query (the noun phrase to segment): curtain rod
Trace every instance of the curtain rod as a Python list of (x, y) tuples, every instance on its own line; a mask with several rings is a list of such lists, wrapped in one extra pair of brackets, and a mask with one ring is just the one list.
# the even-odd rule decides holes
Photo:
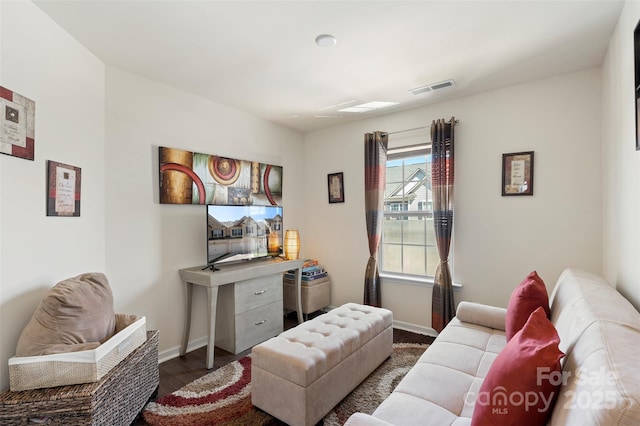
[[(387, 132), (388, 135), (397, 134), (412, 131), (413, 131), (432, 128), (431, 127), (431, 125), (427, 125), (429, 126), (424, 126), (413, 128), (402, 130), (391, 132)], [(458, 120), (454, 120), (454, 123), (457, 124), (458, 122)]]
[(408, 129), (391, 132), (386, 133), (389, 135), (395, 134), (402, 133), (406, 132), (419, 130), (431, 128), (430, 124), (429, 126), (425, 126)]

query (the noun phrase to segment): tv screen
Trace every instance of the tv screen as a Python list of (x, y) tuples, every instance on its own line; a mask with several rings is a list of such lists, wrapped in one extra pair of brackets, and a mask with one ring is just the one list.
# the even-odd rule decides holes
[(207, 264), (215, 264), (252, 259), (269, 256), (277, 256), (282, 252), (283, 238), (283, 211), (281, 206), (210, 205), (206, 205), (207, 213), (207, 222), (206, 226), (207, 238)]

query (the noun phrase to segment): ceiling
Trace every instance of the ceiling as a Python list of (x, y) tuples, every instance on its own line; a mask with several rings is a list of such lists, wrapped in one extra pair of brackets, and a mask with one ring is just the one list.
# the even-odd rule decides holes
[[(35, 0), (35, 4), (106, 64), (301, 131), (307, 131), (564, 73), (600, 66), (624, 2), (616, 0), (484, 1), (397, 1), (363, 0), (282, 1), (90, 0)], [(397, 102), (395, 106), (362, 113), (338, 112), (342, 108), (371, 101)], [(414, 96), (408, 90), (449, 79), (454, 80), (455, 86)], [(318, 47), (313, 40), (324, 32), (338, 38), (334, 47)]]

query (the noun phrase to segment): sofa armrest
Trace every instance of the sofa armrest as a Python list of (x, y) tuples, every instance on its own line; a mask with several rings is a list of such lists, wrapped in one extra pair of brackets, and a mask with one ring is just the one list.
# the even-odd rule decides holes
[(352, 414), (343, 426), (393, 426), (392, 424), (380, 419), (371, 416), (363, 413), (356, 413)]
[(456, 317), (461, 321), (500, 330), (505, 330), (506, 309), (498, 307), (463, 301), (458, 306), (456, 313)]

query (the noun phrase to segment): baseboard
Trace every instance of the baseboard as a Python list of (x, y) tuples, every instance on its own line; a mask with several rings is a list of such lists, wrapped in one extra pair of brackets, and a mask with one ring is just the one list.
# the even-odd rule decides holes
[(435, 338), (438, 334), (433, 328), (404, 322), (395, 320), (393, 322), (393, 327), (402, 330), (412, 332), (418, 334), (426, 335)]
[[(392, 326), (398, 329), (432, 337), (437, 337), (438, 333), (433, 328), (400, 321), (394, 320)], [(330, 306), (320, 311), (328, 312), (334, 309), (338, 306)]]
[[(180, 346), (176, 346), (159, 352), (158, 357), (159, 358), (158, 362), (160, 363), (176, 358), (180, 355)], [(202, 337), (189, 342), (187, 346), (187, 352), (189, 352), (202, 347), (207, 346), (207, 340), (206, 336)]]
[[(432, 328), (404, 322), (395, 320), (393, 322), (393, 328), (433, 337), (437, 337), (437, 332)], [(159, 352), (159, 364), (177, 357), (180, 355), (180, 346), (176, 346)], [(189, 342), (187, 348), (187, 352), (203, 347), (207, 345), (207, 338), (204, 336)], [(332, 307), (327, 307), (326, 312), (334, 308)]]

